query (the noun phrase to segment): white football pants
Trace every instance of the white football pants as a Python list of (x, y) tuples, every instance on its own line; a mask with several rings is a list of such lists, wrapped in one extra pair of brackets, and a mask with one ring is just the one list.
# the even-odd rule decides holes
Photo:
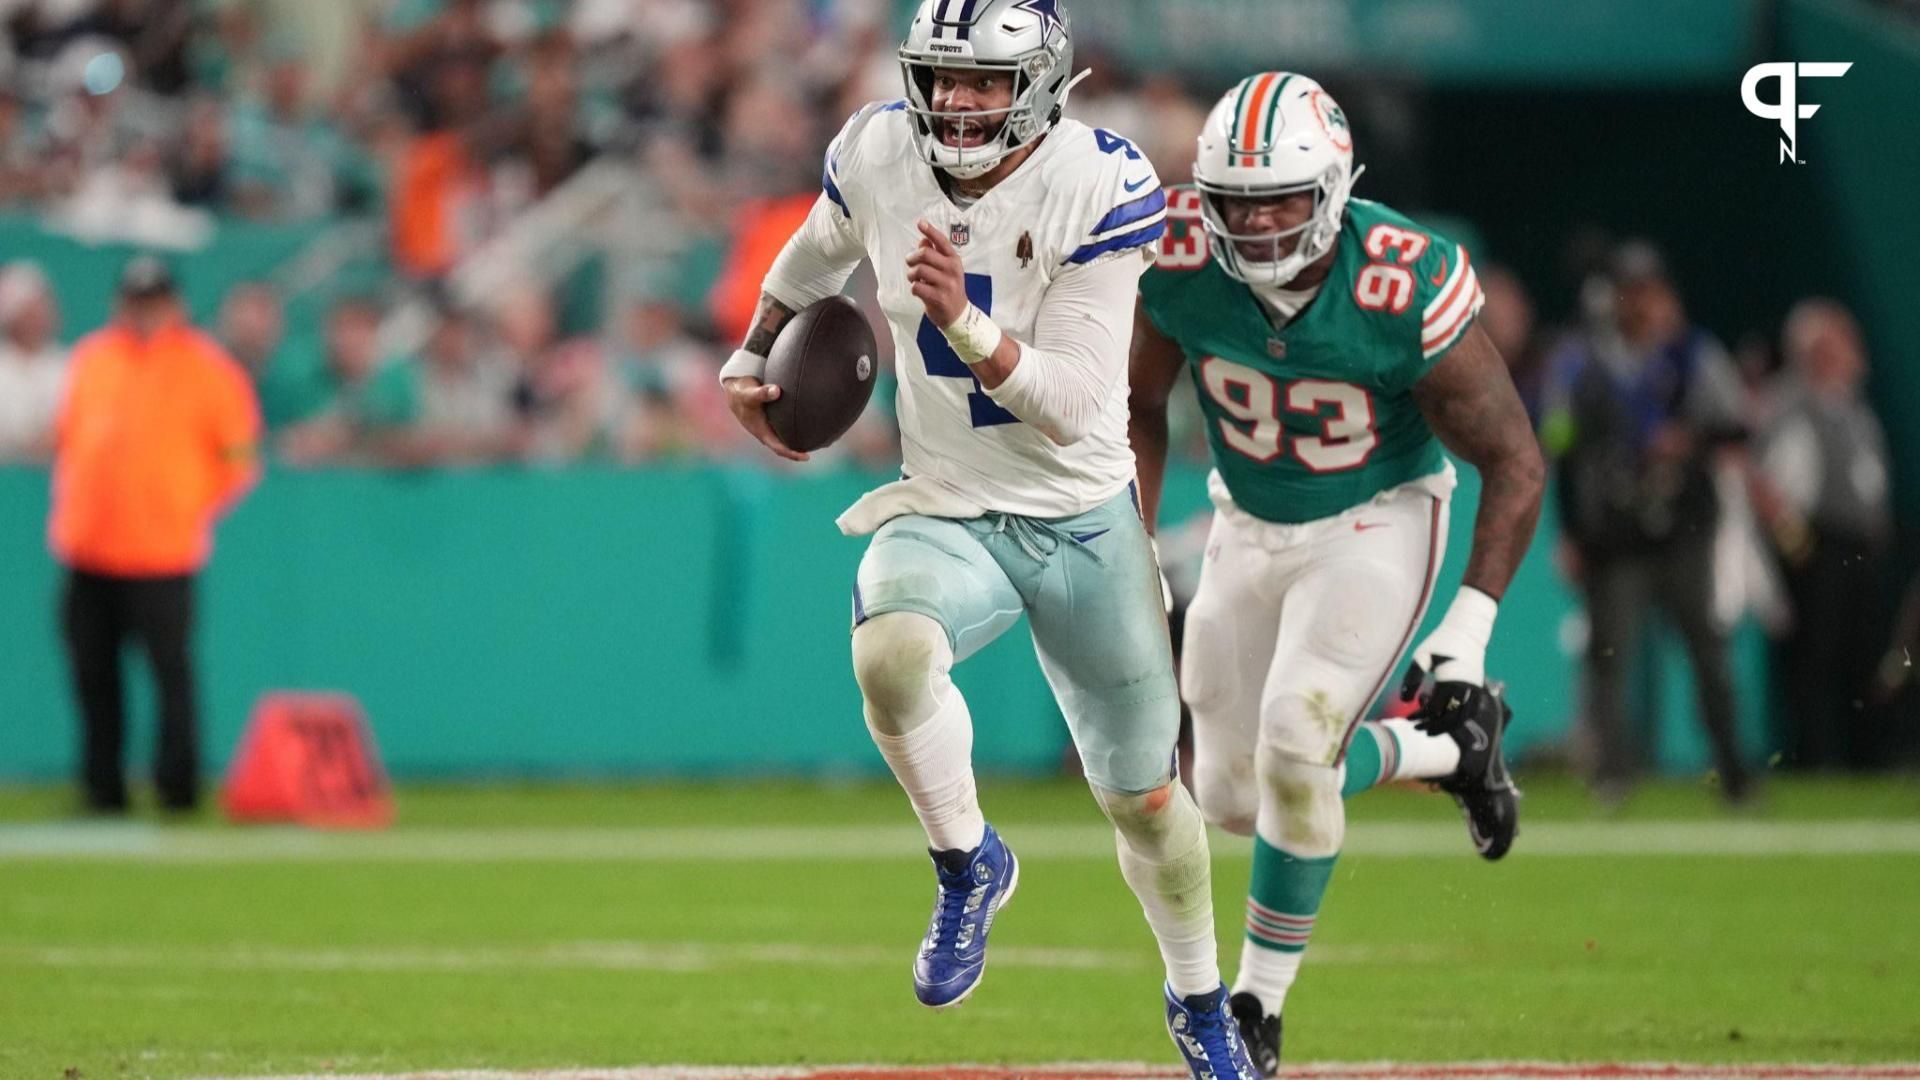
[[(1213, 824), (1244, 836), (1253, 833), (1262, 785), (1287, 787), (1289, 769), (1321, 774), (1338, 765), (1364, 711), (1395, 679), (1425, 612), (1444, 553), (1454, 471), (1446, 471), (1390, 490), (1343, 514), (1302, 524), (1281, 525), (1254, 518), (1233, 504), (1216, 472), (1208, 482), (1216, 509), (1200, 582), (1186, 620), (1181, 677), (1182, 693), (1192, 713), (1195, 740), (1194, 787), (1203, 815)], [(1288, 850), (1311, 856), (1337, 851), (1344, 823), (1335, 780), (1329, 806), (1283, 798), (1304, 816), (1331, 816), (1337, 820), (1287, 822)]]

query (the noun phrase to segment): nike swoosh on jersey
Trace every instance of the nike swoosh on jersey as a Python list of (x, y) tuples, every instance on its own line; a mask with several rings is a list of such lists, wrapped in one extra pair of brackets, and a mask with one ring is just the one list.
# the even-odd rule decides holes
[(1439, 268), (1435, 275), (1429, 279), (1431, 284), (1439, 287), (1445, 283), (1448, 271), (1448, 265), (1446, 256), (1441, 254)]
[(1137, 190), (1151, 181), (1154, 178), (1150, 175), (1131, 183), (1127, 183), (1123, 182), (1123, 188), (1126, 192), (1131, 193)]

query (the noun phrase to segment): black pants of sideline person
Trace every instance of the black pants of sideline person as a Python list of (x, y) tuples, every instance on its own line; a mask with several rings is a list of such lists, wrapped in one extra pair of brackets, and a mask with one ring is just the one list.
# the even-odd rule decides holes
[(1774, 668), (1782, 691), (1776, 735), (1789, 766), (1808, 769), (1869, 767), (1886, 762), (1893, 750), (1885, 709), (1878, 707), (1870, 685), (1885, 646), (1885, 560), (1880, 546), (1862, 538), (1819, 532), (1810, 554), (1803, 564), (1788, 566), (1785, 575), (1793, 607), (1793, 630), (1774, 650)]
[(1630, 676), (1653, 610), (1665, 614), (1684, 640), (1696, 686), (1698, 712), (1710, 742), (1725, 798), (1738, 802), (1749, 793), (1750, 777), (1737, 747), (1735, 708), (1726, 635), (1713, 615), (1713, 563), (1709, 538), (1682, 538), (1656, 551), (1593, 560), (1587, 567), (1585, 588), (1591, 630), (1587, 657), (1587, 716), (1595, 743), (1594, 782), (1604, 793), (1617, 794), (1634, 780), (1646, 748), (1638, 745), (1627, 712)]
[(121, 652), (128, 643), (137, 643), (152, 667), (159, 698), (158, 742), (154, 762), (154, 780), (162, 807), (186, 811), (197, 805), (199, 790), (196, 700), (190, 643), (193, 609), (193, 577), (181, 576), (132, 578), (103, 575), (70, 569), (61, 605), (61, 620), (81, 723), (83, 795), (89, 808), (103, 812), (124, 811), (128, 803), (124, 758), (126, 706)]

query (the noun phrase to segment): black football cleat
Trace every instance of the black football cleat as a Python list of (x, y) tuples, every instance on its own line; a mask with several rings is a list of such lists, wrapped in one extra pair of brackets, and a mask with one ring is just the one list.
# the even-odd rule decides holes
[(1474, 706), (1448, 732), (1460, 746), (1460, 764), (1453, 774), (1437, 782), (1436, 786), (1451, 796), (1462, 811), (1471, 838), (1480, 855), (1490, 861), (1501, 859), (1511, 847), (1518, 831), (1518, 804), (1521, 793), (1512, 778), (1503, 753), (1504, 733), (1513, 716), (1499, 683), (1494, 683), (1482, 694), (1473, 694)]
[(1256, 995), (1248, 992), (1240, 992), (1232, 995), (1229, 1001), (1229, 1009), (1234, 1019), (1253, 1064), (1262, 1077), (1271, 1080), (1278, 1076), (1282, 1042), (1282, 1022), (1280, 1017), (1264, 1015), (1262, 1004)]

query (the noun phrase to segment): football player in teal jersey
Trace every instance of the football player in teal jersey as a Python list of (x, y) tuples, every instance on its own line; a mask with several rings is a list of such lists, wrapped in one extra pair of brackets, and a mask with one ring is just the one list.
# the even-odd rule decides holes
[[(1483, 661), (1500, 601), (1532, 537), (1542, 498), (1545, 470), (1523, 405), (1498, 352), (1475, 321), (1483, 299), (1466, 249), (1382, 205), (1348, 197), (1354, 181), (1351, 132), (1342, 110), (1316, 82), (1298, 74), (1267, 72), (1244, 79), (1212, 109), (1198, 143), (1194, 188), (1171, 192), (1159, 263), (1141, 281), (1131, 365), (1131, 430), (1146, 521), (1155, 522), (1167, 453), (1166, 398), (1183, 368), (1192, 372), (1206, 419), (1214, 467), (1208, 486), (1216, 510), (1199, 589), (1187, 617), (1181, 684), (1195, 724), (1195, 794), (1212, 824), (1255, 839), (1245, 938), (1232, 1006), (1258, 1066), (1272, 1076), (1279, 1062), (1281, 1009), (1302, 957), (1344, 836), (1343, 796), (1387, 780), (1430, 779), (1460, 802), (1477, 848), (1489, 859), (1504, 855), (1516, 832), (1517, 794), (1501, 756), (1506, 707), (1487, 682)], [(1443, 447), (1479, 470), (1483, 488), (1465, 578), (1438, 628), (1415, 649), (1402, 696), (1433, 682), (1411, 720), (1360, 723), (1414, 641), (1441, 565), (1455, 475)]]

